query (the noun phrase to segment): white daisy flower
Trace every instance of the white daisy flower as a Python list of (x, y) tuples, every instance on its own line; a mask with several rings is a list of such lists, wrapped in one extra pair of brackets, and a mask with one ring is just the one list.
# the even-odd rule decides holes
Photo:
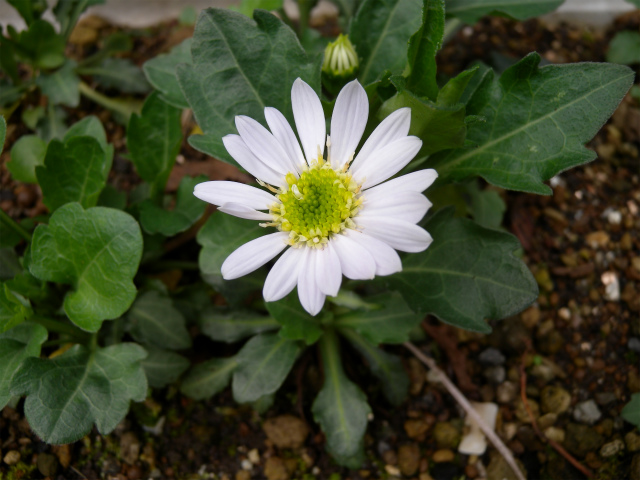
[(292, 86), (292, 108), (300, 142), (282, 113), (273, 107), (264, 108), (269, 131), (255, 120), (245, 116), (236, 116), (235, 122), (239, 135), (227, 135), (222, 140), (230, 155), (268, 191), (231, 181), (211, 181), (196, 185), (194, 193), (198, 198), (218, 206), (219, 211), (242, 218), (261, 221), (261, 226), (272, 227), (277, 231), (243, 244), (226, 259), (221, 268), (223, 278), (230, 280), (243, 276), (259, 268), (284, 251), (267, 276), (263, 291), (265, 301), (276, 301), (283, 298), (297, 286), (301, 305), (314, 316), (322, 309), (326, 296), (337, 296), (343, 276), (355, 280), (372, 279), (376, 275), (388, 275), (401, 271), (401, 261), (396, 251), (417, 252), (425, 250), (433, 240), (427, 231), (416, 225), (432, 205), (422, 193), (438, 176), (433, 169), (417, 171), (382, 183), (405, 167), (420, 150), (422, 143), (417, 137), (408, 135), (410, 124), (410, 108), (401, 108), (385, 118), (355, 155), (368, 119), (368, 99), (364, 89), (356, 80), (346, 84), (337, 97), (331, 121), (331, 137), (326, 135), (326, 124), (320, 99), (310, 86), (298, 78)]

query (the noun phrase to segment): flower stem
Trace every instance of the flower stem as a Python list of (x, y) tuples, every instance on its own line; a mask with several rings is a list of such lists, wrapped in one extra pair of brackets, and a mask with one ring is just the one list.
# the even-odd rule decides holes
[(15, 232), (26, 241), (29, 242), (31, 241), (31, 234), (21, 226), (1, 209), (0, 210), (0, 222), (4, 224)]
[(312, 9), (315, 3), (313, 0), (298, 0), (299, 14), (299, 37), (302, 38), (306, 32), (308, 28), (311, 9)]
[(80, 329), (74, 325), (38, 315), (34, 315), (29, 319), (45, 327), (49, 331), (72, 336), (83, 343), (89, 340), (89, 334)]

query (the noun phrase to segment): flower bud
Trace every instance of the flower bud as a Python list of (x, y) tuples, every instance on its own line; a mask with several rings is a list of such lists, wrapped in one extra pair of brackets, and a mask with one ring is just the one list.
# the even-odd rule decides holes
[(333, 93), (337, 93), (347, 82), (355, 78), (358, 72), (359, 65), (359, 61), (357, 53), (353, 45), (347, 35), (340, 34), (337, 39), (326, 47), (324, 54), (324, 59), (322, 67), (323, 81), (326, 88)]

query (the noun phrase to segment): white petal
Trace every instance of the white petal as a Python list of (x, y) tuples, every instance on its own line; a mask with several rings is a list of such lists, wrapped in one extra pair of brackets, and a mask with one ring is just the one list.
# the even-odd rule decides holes
[(263, 290), (263, 296), (265, 301), (276, 301), (282, 299), (292, 291), (298, 282), (298, 273), (304, 251), (299, 248), (289, 248), (284, 253), (276, 262), (267, 276)]
[(404, 191), (398, 191), (385, 195), (368, 195), (368, 192), (364, 194), (364, 201), (358, 214), (358, 218), (374, 216), (375, 217), (383, 216), (395, 218), (413, 223), (419, 222), (424, 216), (432, 204), (425, 196), (418, 192)]
[(221, 272), (224, 279), (229, 280), (235, 279), (245, 275), (259, 268), (280, 253), (287, 245), (286, 241), (288, 237), (288, 233), (284, 232), (278, 232), (268, 235), (262, 236), (243, 245), (230, 254), (224, 262), (221, 268)]
[(361, 183), (364, 189), (374, 186), (392, 176), (399, 171), (411, 161), (421, 148), (422, 142), (419, 138), (412, 136), (408, 136), (397, 140), (375, 151), (364, 161), (357, 165), (351, 167), (350, 171), (357, 182)]
[(331, 121), (331, 148), (330, 152), (331, 162), (334, 169), (339, 169), (354, 155), (367, 123), (369, 107), (368, 98), (364, 89), (356, 79), (343, 87), (336, 100)]
[(286, 184), (284, 177), (287, 172), (282, 173), (275, 170), (266, 165), (253, 154), (239, 135), (231, 134), (222, 138), (224, 146), (231, 156), (248, 172), (256, 178), (275, 186), (285, 186)]
[(305, 163), (304, 156), (297, 139), (290, 125), (282, 113), (278, 110), (271, 107), (265, 107), (265, 117), (271, 131), (288, 155), (292, 162), (300, 167), (300, 171)]
[(398, 191), (403, 191), (422, 192), (428, 188), (435, 180), (438, 176), (437, 172), (433, 169), (426, 169), (414, 172), (398, 177), (366, 190), (367, 197), (375, 195), (385, 195), (392, 194)]
[(325, 300), (325, 296), (318, 287), (315, 273), (316, 261), (315, 254), (319, 252), (315, 249), (304, 247), (305, 252), (300, 262), (300, 268), (298, 274), (298, 293), (301, 304), (306, 311), (314, 316), (321, 311), (323, 305)]
[(355, 220), (357, 225), (361, 228), (363, 232), (380, 240), (386, 243), (397, 250), (408, 252), (419, 252), (424, 250), (431, 244), (432, 239), (429, 233), (420, 227), (412, 223), (402, 220), (386, 217), (356, 217)]
[(215, 205), (220, 206), (230, 202), (234, 203), (238, 203), (257, 210), (268, 210), (270, 205), (278, 201), (274, 196), (262, 190), (245, 184), (228, 181), (211, 181), (201, 183), (195, 186), (194, 195), (202, 200), (206, 201)]
[(360, 247), (364, 249), (374, 258), (376, 265), (376, 269), (375, 274), (379, 276), (384, 276), (393, 274), (402, 270), (402, 264), (399, 256), (395, 250), (386, 243), (373, 237), (354, 230), (349, 229), (345, 231), (348, 238), (357, 243)]
[(269, 214), (258, 211), (254, 209), (238, 203), (228, 202), (219, 207), (218, 210), (224, 213), (232, 215), (240, 218), (252, 220), (265, 221), (273, 221), (273, 216)]
[(405, 107), (397, 110), (390, 114), (380, 123), (369, 137), (354, 160), (352, 168), (367, 160), (374, 152), (399, 139), (407, 136), (410, 128), (411, 114), (410, 108)]
[(365, 280), (374, 278), (376, 271), (376, 262), (372, 255), (364, 248), (348, 236), (343, 234), (339, 234), (332, 237), (330, 242), (334, 247), (340, 261), (342, 271), (347, 278), (358, 280)]
[(295, 162), (288, 156), (276, 138), (268, 130), (255, 120), (246, 116), (241, 115), (235, 117), (235, 124), (241, 137), (252, 153), (266, 165), (279, 173), (297, 172)]
[(325, 144), (326, 132), (326, 126), (323, 109), (319, 98), (313, 89), (307, 84), (299, 78), (294, 81), (292, 89), (292, 107), (297, 130), (307, 162), (317, 159), (318, 153), (318, 147), (323, 153)]
[(316, 280), (318, 287), (322, 293), (331, 296), (336, 296), (340, 288), (342, 277), (342, 270), (340, 265), (340, 261), (330, 242), (323, 250), (319, 250), (315, 255), (316, 259)]

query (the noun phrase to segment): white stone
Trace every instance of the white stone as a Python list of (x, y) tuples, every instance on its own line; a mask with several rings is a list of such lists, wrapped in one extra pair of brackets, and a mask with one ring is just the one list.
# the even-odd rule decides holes
[[(483, 455), (487, 447), (487, 439), (476, 422), (471, 416), (467, 415), (465, 424), (468, 428), (468, 432), (463, 437), (458, 448), (459, 453), (470, 455)], [(490, 402), (485, 403), (471, 402), (472, 406), (488, 426), (491, 430), (495, 430), (496, 420), (498, 412), (498, 404)]]

